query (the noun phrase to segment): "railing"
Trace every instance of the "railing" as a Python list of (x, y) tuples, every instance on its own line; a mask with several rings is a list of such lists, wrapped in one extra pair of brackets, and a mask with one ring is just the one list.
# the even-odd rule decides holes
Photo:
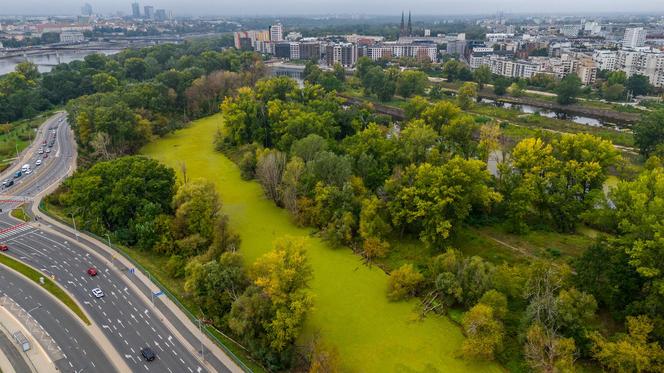
[[(200, 323), (200, 319), (195, 316), (191, 311), (178, 300), (176, 296), (169, 291), (167, 287), (163, 284), (145, 268), (135, 260), (121, 248), (111, 243), (110, 247), (114, 250), (119, 253), (154, 283), (170, 300), (174, 302), (183, 313), (195, 324)], [(246, 372), (254, 372), (226, 346), (226, 344), (211, 332), (206, 324), (205, 328), (201, 328), (210, 339), (214, 342), (242, 369)], [(73, 228), (70, 223), (53, 214), (46, 209), (41, 201), (39, 205), (39, 210), (46, 215), (71, 228)], [(77, 231), (85, 234), (93, 238), (102, 243), (106, 240), (89, 231), (78, 229)], [(246, 349), (227, 335), (215, 328), (215, 331), (219, 333), (228, 339), (235, 342), (242, 349)]]

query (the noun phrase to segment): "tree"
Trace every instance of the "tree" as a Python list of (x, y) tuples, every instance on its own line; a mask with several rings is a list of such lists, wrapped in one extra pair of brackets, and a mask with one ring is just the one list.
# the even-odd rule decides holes
[(442, 127), (449, 123), (453, 119), (459, 116), (462, 112), (460, 108), (454, 104), (446, 101), (441, 101), (427, 107), (422, 113), (421, 117), (427, 125), (429, 125), (437, 131), (441, 131)]
[(428, 125), (422, 120), (416, 120), (408, 123), (405, 129), (402, 130), (399, 139), (401, 154), (404, 160), (403, 164), (406, 165), (416, 163), (421, 163), (425, 162), (430, 151), (436, 144), (440, 136), (432, 127)]
[(146, 78), (146, 74), (148, 67), (143, 59), (135, 57), (125, 59), (124, 66), (126, 76), (132, 79), (138, 80), (142, 80)]
[(363, 240), (363, 247), (365, 257), (370, 260), (377, 257), (384, 257), (389, 249), (389, 244), (384, 240), (386, 235), (391, 231), (388, 218), (385, 213), (385, 206), (377, 197), (372, 196), (363, 200), (360, 214), (359, 227), (359, 233)]
[(277, 150), (268, 150), (266, 149), (257, 155), (256, 175), (262, 186), (267, 197), (278, 204), (279, 202), (279, 189), (287, 162), (287, 158), (285, 154)]
[(465, 82), (459, 89), (457, 93), (457, 102), (461, 109), (466, 110), (472, 107), (474, 103), (477, 99), (477, 84), (472, 82)]
[(424, 279), (423, 275), (413, 268), (412, 264), (405, 264), (391, 272), (388, 282), (388, 298), (393, 301), (397, 301), (409, 298), (415, 296), (418, 290), (420, 285)]
[(614, 84), (603, 87), (603, 95), (605, 99), (612, 101), (619, 101), (624, 100), (625, 96), (625, 87), (621, 84)]
[(466, 218), (474, 208), (480, 210), (488, 207), (494, 202), (499, 201), (501, 197), (488, 184), (490, 177), (484, 162), (475, 160), (467, 160), (456, 157), (441, 166), (434, 166), (430, 164), (412, 165), (407, 167), (402, 174), (397, 174), (387, 182), (385, 187), (388, 197), (387, 204), (394, 226), (407, 227), (413, 227), (419, 234), (422, 241), (431, 245), (441, 244), (448, 238), (458, 224)]
[(396, 92), (403, 97), (407, 98), (411, 97), (415, 95), (423, 95), (426, 87), (428, 83), (428, 79), (427, 75), (423, 72), (414, 70), (407, 70), (400, 73), (397, 81), (396, 88)]
[(492, 289), (484, 293), (480, 299), (478, 304), (482, 304), (491, 307), (491, 308), (496, 319), (500, 320), (504, 320), (507, 315), (508, 309), (508, 304), (506, 296), (500, 292), (496, 290)]
[(649, 94), (653, 89), (652, 85), (651, 85), (649, 80), (646, 76), (639, 74), (634, 74), (628, 78), (625, 84), (626, 89), (634, 96), (638, 96), (645, 95)]
[(326, 184), (340, 187), (351, 177), (352, 173), (351, 163), (347, 156), (340, 156), (328, 151), (322, 151), (316, 155), (314, 159), (306, 164), (305, 180), (308, 185), (312, 186), (321, 181)]
[(519, 97), (523, 96), (524, 92), (524, 90), (522, 86), (516, 82), (514, 82), (507, 88), (507, 92), (512, 96), (515, 97)]
[(580, 78), (575, 74), (569, 74), (563, 78), (560, 83), (556, 89), (557, 97), (557, 103), (564, 105), (568, 105), (576, 102), (576, 97), (580, 94), (581, 82)]
[(502, 76), (495, 79), (494, 84), (494, 93), (499, 96), (500, 96), (504, 95), (507, 91), (507, 90), (510, 85), (510, 81)]
[(447, 81), (450, 82), (456, 80), (460, 71), (463, 66), (458, 60), (454, 59), (450, 59), (444, 63), (443, 68), (443, 73), (446, 77)]
[(317, 154), (323, 151), (326, 151), (328, 147), (327, 141), (322, 137), (316, 134), (311, 134), (306, 137), (302, 139), (296, 141), (291, 148), (291, 154), (300, 158), (306, 163), (311, 161), (315, 158)]
[(627, 76), (625, 72), (623, 71), (613, 71), (608, 74), (607, 79), (607, 83), (609, 86), (614, 85), (625, 85), (627, 81)]
[(295, 338), (299, 335), (307, 313), (312, 308), (312, 299), (307, 289), (312, 276), (312, 271), (306, 255), (305, 242), (302, 238), (284, 237), (275, 241), (274, 249), (260, 257), (249, 270), (251, 284), (233, 304), (228, 319), (228, 326), (240, 339), (274, 368), (282, 369), (290, 362)]
[(491, 360), (495, 359), (495, 354), (502, 349), (504, 334), (504, 328), (501, 322), (495, 318), (493, 308), (485, 304), (477, 304), (464, 314), (462, 321), (462, 325), (466, 338), (463, 342), (461, 350), (464, 357), (468, 359)]
[(491, 82), (492, 76), (491, 69), (486, 65), (482, 65), (473, 72), (474, 81), (478, 84), (479, 90), (482, 90), (484, 87), (484, 85)]
[(549, 332), (543, 327), (539, 323), (535, 323), (528, 328), (526, 335), (526, 340), (524, 348), (524, 354), (527, 364), (534, 370), (538, 372), (546, 372), (571, 371), (573, 370), (575, 347), (574, 339), (559, 337)]
[(652, 155), (662, 154), (664, 155), (664, 141), (664, 109), (659, 109), (646, 114), (642, 115), (641, 120), (634, 126), (633, 130), (636, 144), (638, 145), (642, 155), (647, 158)]
[(653, 330), (653, 323), (647, 316), (638, 316), (636, 317), (627, 317), (627, 326), (629, 333), (628, 335), (620, 335), (612, 341), (608, 341), (596, 331), (590, 336), (594, 343), (593, 350), (593, 357), (601, 363), (606, 368), (611, 371), (628, 372), (651, 372), (662, 371), (664, 368), (664, 350), (657, 341), (652, 341), (650, 335)]
[(418, 119), (425, 109), (429, 106), (429, 102), (425, 98), (421, 96), (415, 96), (410, 99), (407, 103), (404, 108), (404, 112), (407, 120)]
[(115, 90), (119, 84), (117, 79), (113, 76), (107, 73), (99, 73), (92, 76), (93, 85), (96, 92), (109, 92)]
[(202, 250), (207, 249), (212, 241), (215, 229), (215, 224), (221, 213), (221, 203), (214, 184), (202, 179), (198, 179), (183, 185), (179, 189), (173, 200), (173, 204), (176, 210), (173, 225), (173, 231), (176, 239), (188, 239), (182, 243), (188, 243), (193, 244), (191, 236), (200, 235), (200, 241), (197, 240), (193, 246), (189, 245), (180, 247), (183, 256), (198, 254)]
[(289, 210), (293, 215), (297, 217), (299, 213), (298, 200), (302, 187), (301, 183), (305, 168), (305, 163), (301, 158), (294, 156), (287, 164), (283, 174), (279, 188), (279, 199), (285, 208)]

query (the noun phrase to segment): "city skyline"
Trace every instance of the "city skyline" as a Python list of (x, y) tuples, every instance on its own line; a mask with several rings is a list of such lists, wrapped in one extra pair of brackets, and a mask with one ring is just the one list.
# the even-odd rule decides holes
[[(414, 13), (433, 15), (476, 15), (489, 14), (501, 11), (506, 13), (523, 14), (555, 14), (642, 13), (664, 13), (664, 6), (647, 0), (619, 0), (608, 4), (604, 1), (594, 0), (581, 2), (570, 0), (561, 0), (554, 3), (542, 1), (524, 2), (513, 0), (481, 0), (470, 2), (456, 0), (435, 2), (428, 0), (420, 0), (409, 2), (390, 0), (381, 1), (371, 0), (359, 2), (347, 0), (321, 0), (314, 4), (300, 0), (288, 0), (276, 3), (266, 0), (254, 0), (249, 7), (246, 3), (218, 2), (207, 0), (194, 0), (187, 2), (186, 6), (175, 0), (157, 0), (148, 2), (139, 2), (141, 6), (150, 5), (159, 8), (171, 9), (179, 15), (192, 16), (215, 15), (238, 16), (264, 16), (268, 15), (285, 16), (336, 14), (378, 15), (394, 15), (408, 8)], [(29, 0), (2, 5), (1, 15), (56, 15), (77, 14), (86, 2), (77, 0), (64, 0), (57, 3), (44, 0)], [(120, 11), (126, 14), (131, 14), (131, 5), (133, 1), (119, 2), (110, 0), (90, 1), (95, 13), (110, 14)]]

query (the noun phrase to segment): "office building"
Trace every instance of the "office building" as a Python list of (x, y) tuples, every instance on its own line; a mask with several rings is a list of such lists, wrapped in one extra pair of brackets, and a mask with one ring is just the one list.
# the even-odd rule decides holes
[(147, 19), (154, 19), (154, 7), (152, 6), (145, 6), (144, 9), (144, 18)]
[(154, 19), (157, 21), (165, 21), (167, 18), (166, 10), (164, 9), (157, 9), (155, 12)]
[(283, 35), (283, 26), (279, 23), (274, 25), (270, 26), (269, 30), (270, 36), (270, 41), (275, 42), (283, 41), (284, 40)]
[(132, 17), (135, 18), (140, 18), (140, 9), (139, 4), (138, 2), (134, 2), (133, 4), (132, 2)]
[(84, 36), (82, 32), (74, 31), (64, 31), (60, 33), (60, 42), (62, 43), (71, 44), (83, 42), (85, 40)]
[(646, 30), (641, 27), (636, 28), (626, 28), (622, 44), (623, 48), (636, 48), (645, 46), (646, 36)]
[(285, 42), (281, 42), (273, 43), (273, 55), (278, 58), (290, 59), (291, 57), (291, 43), (289, 42)]
[(82, 6), (81, 10), (81, 14), (84, 16), (91, 16), (93, 12), (92, 6), (88, 3), (86, 3)]

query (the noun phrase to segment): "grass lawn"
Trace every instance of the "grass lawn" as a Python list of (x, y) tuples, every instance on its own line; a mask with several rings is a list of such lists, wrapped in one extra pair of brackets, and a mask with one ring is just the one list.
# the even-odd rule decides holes
[(216, 183), (232, 226), (242, 237), (241, 251), (248, 265), (271, 249), (273, 240), (284, 235), (302, 236), (307, 238), (309, 259), (314, 271), (314, 278), (311, 284), (315, 305), (307, 320), (303, 339), (316, 333), (337, 348), (341, 356), (344, 371), (369, 372), (422, 371), (435, 372), (492, 372), (503, 371), (497, 364), (474, 363), (455, 358), (463, 338), (461, 331), (447, 318), (431, 316), (422, 321), (414, 321), (416, 302), (389, 302), (386, 297), (387, 276), (379, 267), (366, 267), (360, 258), (347, 249), (333, 249), (319, 239), (310, 236), (310, 230), (296, 227), (286, 212), (265, 199), (259, 183), (243, 181), (236, 165), (223, 155), (214, 150), (213, 137), (222, 122), (222, 115), (215, 115), (195, 122), (189, 127), (150, 144), (143, 149), (143, 153), (161, 161), (177, 170), (185, 163), (189, 178), (206, 178)]
[(27, 222), (31, 220), (29, 216), (27, 214), (24, 209), (24, 205), (22, 205), (17, 208), (12, 210), (11, 212), (11, 216), (25, 222)]
[[(53, 295), (63, 303), (67, 307), (71, 309), (86, 325), (90, 325), (90, 321), (83, 312), (74, 300), (61, 288), (45, 275), (26, 265), (4, 254), (0, 254), (0, 264), (4, 265), (15, 270), (34, 282), (41, 286), (47, 291)], [(40, 277), (44, 277), (44, 285), (41, 285), (39, 281)]]

